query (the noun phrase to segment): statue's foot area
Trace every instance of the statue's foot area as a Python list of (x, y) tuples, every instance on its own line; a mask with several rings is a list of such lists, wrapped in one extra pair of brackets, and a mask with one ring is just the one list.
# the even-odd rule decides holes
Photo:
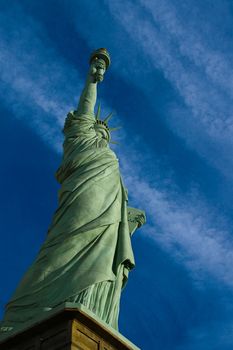
[(92, 285), (87, 288), (71, 298), (67, 301), (74, 303), (79, 303), (83, 305), (100, 319), (108, 324), (112, 327), (118, 330), (118, 324), (119, 306), (121, 291), (121, 284), (118, 283), (118, 281), (104, 281)]

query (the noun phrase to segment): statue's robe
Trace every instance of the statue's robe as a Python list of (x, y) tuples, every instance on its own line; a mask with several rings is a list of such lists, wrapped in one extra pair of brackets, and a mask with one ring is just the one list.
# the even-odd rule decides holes
[(27, 272), (7, 306), (3, 325), (16, 327), (34, 319), (44, 311), (54, 307), (65, 301), (81, 302), (103, 320), (117, 329), (117, 323), (121, 290), (127, 279), (128, 271), (134, 267), (134, 261), (127, 217), (127, 195), (120, 176), (118, 161), (114, 152), (108, 147), (108, 143), (97, 136), (94, 127), (95, 120), (93, 115), (79, 115), (75, 112), (69, 114), (66, 120), (64, 131), (65, 136), (63, 161), (56, 174), (58, 181), (62, 184), (59, 193), (59, 206), (55, 214), (46, 239), (35, 261)]

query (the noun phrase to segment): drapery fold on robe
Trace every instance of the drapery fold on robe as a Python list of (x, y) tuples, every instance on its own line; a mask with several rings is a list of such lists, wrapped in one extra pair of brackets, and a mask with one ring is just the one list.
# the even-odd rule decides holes
[(10, 323), (24, 322), (34, 318), (47, 308), (51, 308), (69, 299), (94, 284), (105, 281), (116, 281), (119, 266), (123, 266), (123, 285), (126, 281), (128, 271), (134, 267), (134, 261), (127, 219), (127, 194), (122, 183), (117, 159), (114, 152), (108, 147), (108, 143), (97, 136), (94, 127), (95, 120), (93, 115), (77, 115), (77, 112), (70, 112), (67, 117), (64, 129), (65, 138), (64, 145), (64, 153), (62, 163), (56, 174), (57, 180), (62, 184), (59, 193), (59, 206), (55, 213), (45, 241), (35, 261), (27, 272), (7, 306), (4, 321)]

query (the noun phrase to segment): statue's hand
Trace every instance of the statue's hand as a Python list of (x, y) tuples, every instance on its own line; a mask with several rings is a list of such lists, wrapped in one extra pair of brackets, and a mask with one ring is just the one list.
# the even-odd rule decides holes
[(106, 70), (106, 64), (104, 60), (99, 58), (96, 58), (96, 59), (92, 61), (90, 69), (90, 74), (93, 78), (95, 83), (96, 82), (100, 82), (103, 81), (104, 74)]

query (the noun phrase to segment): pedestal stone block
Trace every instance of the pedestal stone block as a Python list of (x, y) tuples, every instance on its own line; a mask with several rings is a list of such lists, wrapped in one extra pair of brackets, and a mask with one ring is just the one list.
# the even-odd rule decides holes
[(118, 332), (97, 318), (95, 315), (79, 304), (80, 305), (69, 303), (65, 303), (61, 306), (48, 312), (46, 317), (37, 320), (32, 324), (18, 330), (7, 335), (3, 335), (0, 339), (0, 349), (3, 350), (140, 350), (136, 346)]

